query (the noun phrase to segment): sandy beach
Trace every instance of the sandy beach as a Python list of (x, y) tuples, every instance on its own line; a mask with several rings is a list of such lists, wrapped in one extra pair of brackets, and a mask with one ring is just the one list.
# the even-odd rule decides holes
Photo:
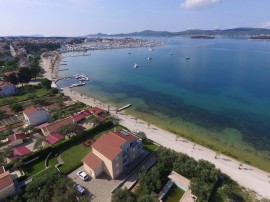
[(59, 66), (62, 60), (62, 59), (61, 55), (57, 52), (51, 52), (49, 53), (43, 53), (41, 56), (40, 66), (45, 70), (44, 77), (51, 80), (54, 80), (58, 78), (58, 74)]
[[(270, 199), (270, 174), (255, 167), (248, 165), (244, 164), (234, 159), (221, 154), (217, 156), (215, 155), (218, 154), (214, 151), (183, 138), (179, 137), (172, 133), (162, 129), (153, 125), (149, 125), (145, 122), (141, 120), (135, 118), (123, 112), (116, 114), (114, 106), (110, 106), (111, 113), (118, 117), (120, 120), (120, 124), (128, 128), (132, 131), (134, 131), (138, 129), (144, 132), (147, 136), (150, 139), (165, 147), (170, 148), (178, 152), (186, 153), (188, 155), (196, 159), (196, 160), (203, 159), (208, 161), (212, 163), (224, 173), (228, 175), (242, 186), (248, 189), (254, 190), (258, 195), (259, 198), (264, 197)], [(108, 104), (102, 103), (92, 98), (86, 96), (82, 96), (78, 93), (69, 89), (70, 88), (66, 88), (62, 90), (64, 94), (70, 97), (74, 100), (80, 101), (88, 105), (100, 107), (108, 110)], [(42, 57), (41, 65), (46, 72), (44, 75), (46, 78), (51, 79), (57, 77), (57, 71), (51, 71), (51, 62), (49, 58)], [(241, 169), (239, 169), (239, 165), (242, 164)]]

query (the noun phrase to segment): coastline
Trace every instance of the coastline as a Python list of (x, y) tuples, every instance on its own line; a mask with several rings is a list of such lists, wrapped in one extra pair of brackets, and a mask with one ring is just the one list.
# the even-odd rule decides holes
[[(146, 122), (136, 118), (134, 116), (121, 113), (115, 115), (120, 119), (120, 123), (124, 126), (128, 128), (133, 131), (139, 129), (144, 132), (148, 138), (160, 144), (165, 147), (170, 148), (178, 152), (186, 153), (188, 155), (196, 159), (196, 160), (203, 159), (208, 161), (212, 163), (223, 172), (228, 175), (234, 180), (238, 182), (240, 185), (253, 190), (259, 194), (261, 198), (262, 197), (270, 198), (270, 193), (267, 191), (270, 190), (269, 173), (268, 173), (257, 168), (249, 165), (243, 165), (242, 169), (237, 168), (242, 162), (236, 160), (230, 157), (220, 154), (216, 157), (217, 152), (195, 143), (182, 137), (180, 137), (168, 131), (153, 125), (148, 126)], [(41, 65), (45, 71), (44, 77), (53, 80), (58, 77), (58, 71), (59, 65), (61, 61), (61, 57), (59, 53), (58, 55), (60, 57), (54, 56), (58, 60), (52, 65), (53, 59), (49, 59), (49, 57), (44, 57), (43, 53), (41, 59), (42, 60)], [(108, 104), (103, 103), (92, 98), (87, 96), (81, 96), (79, 92), (72, 91), (68, 88), (64, 88), (63, 93), (68, 96), (74, 100), (80, 101), (88, 105), (100, 107), (106, 109), (108, 108)], [(110, 110), (115, 110), (116, 108), (110, 105)]]

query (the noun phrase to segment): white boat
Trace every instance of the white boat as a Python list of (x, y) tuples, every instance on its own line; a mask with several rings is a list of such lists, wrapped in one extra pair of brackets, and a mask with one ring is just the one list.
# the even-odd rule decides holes
[(135, 63), (134, 66), (134, 68), (138, 68), (139, 66), (139, 65)]
[(149, 51), (153, 51), (153, 49), (151, 48), (149, 48)]
[(146, 59), (150, 60), (153, 58), (149, 57)]

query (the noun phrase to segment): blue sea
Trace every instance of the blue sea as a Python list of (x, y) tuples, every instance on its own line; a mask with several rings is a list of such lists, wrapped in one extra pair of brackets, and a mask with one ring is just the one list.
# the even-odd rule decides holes
[[(90, 80), (84, 87), (77, 88), (77, 90), (90, 96), (121, 106), (125, 104), (132, 104), (133, 106), (131, 110), (142, 118), (147, 114), (153, 119), (162, 121), (169, 128), (188, 134), (209, 138), (215, 138), (220, 141), (231, 144), (247, 145), (257, 150), (270, 151), (270, 41), (265, 41), (241, 39), (194, 39), (178, 37), (172, 38), (150, 38), (166, 42), (166, 46), (154, 47), (152, 52), (147, 48), (102, 50), (98, 51), (88, 51), (92, 56), (70, 57), (63, 58), (67, 63), (68, 71), (61, 71), (59, 76), (67, 76), (84, 73), (89, 76)], [(63, 80), (58, 83), (59, 87), (70, 85), (72, 81)], [(62, 56), (79, 55), (83, 53), (67, 53)], [(139, 65), (138, 69), (133, 68), (135, 63)], [(153, 60), (147, 60), (149, 56)], [(187, 61), (185, 57), (191, 57)]]

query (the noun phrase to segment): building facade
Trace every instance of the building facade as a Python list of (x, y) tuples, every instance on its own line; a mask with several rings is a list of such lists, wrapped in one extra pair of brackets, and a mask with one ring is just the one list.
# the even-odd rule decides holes
[(113, 179), (117, 178), (120, 174), (124, 171), (128, 164), (132, 162), (138, 158), (142, 152), (142, 148), (141, 141), (137, 137), (126, 131), (122, 130), (117, 132), (110, 132), (104, 135), (97, 140), (92, 146), (92, 150), (82, 161), (84, 165), (85, 170), (94, 178), (98, 177), (103, 171)]
[(32, 106), (30, 107), (25, 109), (23, 112), (24, 117), (28, 125), (34, 125), (34, 126), (47, 122), (51, 119), (51, 116), (47, 109), (46, 109), (42, 107), (36, 107)]
[(17, 93), (17, 88), (15, 87), (16, 86), (8, 82), (1, 82), (0, 80), (0, 96), (4, 96), (13, 95)]

